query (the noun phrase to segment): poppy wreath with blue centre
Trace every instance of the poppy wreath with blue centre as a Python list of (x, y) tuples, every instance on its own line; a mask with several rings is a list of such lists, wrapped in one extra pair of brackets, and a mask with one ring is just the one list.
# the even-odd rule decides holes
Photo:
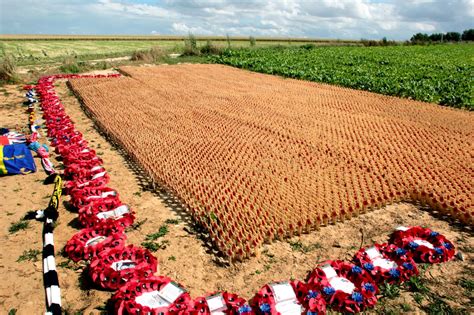
[[(277, 311), (276, 307), (276, 303), (272, 289), (269, 283), (260, 289), (251, 300), (250, 304), (252, 308), (256, 314), (261, 314), (284, 315)], [(295, 294), (297, 303), (303, 305), (304, 300), (308, 293), (308, 289), (305, 283), (297, 280), (289, 281), (288, 282), (292, 287)]]
[(315, 290), (308, 290), (306, 295), (302, 303), (306, 311), (305, 315), (317, 315), (326, 314), (326, 302), (324, 298), (321, 293)]
[(433, 263), (439, 263), (448, 261), (452, 259), (455, 253), (455, 248), (452, 242), (447, 239), (446, 237), (439, 233), (428, 228), (425, 228), (418, 226), (406, 228), (399, 228), (391, 235), (390, 242), (391, 243), (411, 253), (416, 262)]
[[(145, 305), (140, 303), (140, 298), (145, 294), (150, 294), (152, 297), (155, 292), (159, 292), (161, 290), (167, 285), (173, 281), (169, 278), (164, 276), (151, 276), (153, 277), (135, 279), (120, 287), (118, 291), (112, 296), (111, 300), (114, 306), (115, 314), (121, 315), (128, 314), (147, 314), (151, 315), (168, 314), (174, 314), (185, 315), (190, 314), (190, 310), (192, 302), (191, 298), (188, 292), (185, 291), (177, 297), (175, 301), (167, 306), (153, 307), (153, 305)], [(182, 289), (182, 285), (176, 284), (179, 285)]]
[(210, 315), (211, 313), (206, 298), (212, 297), (220, 294), (227, 309), (222, 311), (224, 314), (235, 315), (254, 315), (255, 313), (249, 305), (246, 300), (238, 296), (238, 295), (226, 292), (216, 292), (205, 297), (199, 297), (194, 300), (193, 306), (190, 312), (191, 315), (197, 315), (201, 314), (206, 315)]
[[(307, 277), (307, 284), (309, 289), (315, 291), (320, 292), (326, 301), (327, 305), (331, 305), (332, 309), (345, 313), (354, 313), (362, 311), (368, 307), (372, 307), (376, 304), (377, 300), (378, 287), (368, 272), (356, 265), (338, 260), (336, 261), (328, 261), (319, 267), (315, 268)], [(351, 293), (347, 293), (344, 291), (333, 287), (323, 270), (324, 265), (330, 265), (336, 273), (336, 276), (347, 279), (352, 283), (354, 287)]]
[(381, 254), (381, 258), (385, 259), (397, 265), (392, 268), (385, 268), (382, 266), (378, 265), (376, 260), (370, 258), (366, 251), (368, 248), (361, 249), (354, 255), (354, 262), (368, 272), (377, 283), (380, 283), (385, 281), (389, 283), (400, 283), (406, 281), (411, 277), (418, 274), (418, 269), (416, 264), (412, 258), (411, 253), (392, 244), (374, 244), (374, 248)]
[(86, 228), (75, 234), (65, 245), (65, 252), (69, 258), (75, 262), (91, 259), (99, 253), (107, 249), (117, 247), (123, 247), (125, 244), (126, 236), (123, 232), (123, 228), (116, 226), (107, 226), (101, 227), (99, 226), (95, 228)]
[(156, 258), (146, 249), (131, 245), (124, 247), (117, 247), (108, 249), (101, 252), (96, 256), (92, 258), (89, 268), (89, 273), (93, 282), (103, 289), (116, 290), (126, 282), (134, 279), (150, 277), (157, 271), (158, 262)]

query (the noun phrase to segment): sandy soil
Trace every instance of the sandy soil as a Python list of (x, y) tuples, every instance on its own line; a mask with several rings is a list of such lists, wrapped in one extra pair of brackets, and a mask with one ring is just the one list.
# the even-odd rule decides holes
[[(137, 221), (143, 224), (127, 233), (129, 243), (140, 245), (149, 233), (156, 232), (167, 219), (177, 219), (177, 223), (168, 223), (169, 233), (162, 239), (170, 243), (155, 253), (160, 262), (160, 274), (171, 276), (184, 285), (193, 297), (216, 290), (230, 290), (248, 298), (268, 281), (295, 278), (304, 279), (307, 273), (319, 262), (329, 259), (342, 259), (349, 260), (359, 247), (385, 241), (395, 226), (419, 224), (432, 228), (446, 235), (463, 254), (464, 260), (457, 259), (448, 263), (432, 266), (423, 281), (433, 293), (453, 308), (470, 308), (470, 293), (458, 284), (462, 278), (472, 278), (474, 241), (470, 229), (453, 224), (430, 211), (411, 204), (394, 204), (342, 223), (328, 226), (312, 233), (286, 240), (264, 245), (261, 255), (241, 263), (229, 266), (219, 262), (209, 245), (193, 228), (189, 218), (177, 202), (166, 194), (147, 191), (142, 184), (142, 180), (122, 156), (120, 151), (112, 147), (95, 129), (91, 121), (82, 111), (77, 101), (62, 82), (58, 84), (58, 90), (68, 112), (75, 120), (77, 129), (83, 133), (90, 144), (104, 160), (104, 165), (112, 176), (110, 185), (120, 192), (122, 200), (132, 206), (137, 213)], [(37, 173), (24, 176), (13, 176), (0, 178), (0, 197), (2, 201), (0, 215), (0, 271), (4, 278), (0, 285), (0, 313), (5, 314), (15, 308), (18, 314), (43, 314), (45, 301), (42, 280), (42, 261), (16, 261), (25, 250), (33, 249), (41, 250), (41, 223), (31, 221), (28, 228), (11, 234), (8, 230), (12, 223), (19, 221), (27, 211), (46, 207), (53, 187), (41, 184), (46, 175), (40, 169)], [(64, 309), (67, 314), (98, 314), (111, 294), (92, 288), (83, 273), (83, 265), (72, 263), (58, 253), (57, 259)], [(0, 126), (12, 127), (27, 124), (27, 113), (21, 104), (23, 100), (18, 86), (7, 86), (4, 93), (0, 91)], [(422, 313), (429, 307), (427, 299), (419, 303), (414, 301), (415, 293), (403, 291), (399, 297), (381, 300), (377, 309), (379, 313), (395, 312)], [(55, 243), (59, 252), (70, 237), (77, 232), (77, 214), (68, 211), (65, 203), (60, 209), (60, 216), (55, 233)]]

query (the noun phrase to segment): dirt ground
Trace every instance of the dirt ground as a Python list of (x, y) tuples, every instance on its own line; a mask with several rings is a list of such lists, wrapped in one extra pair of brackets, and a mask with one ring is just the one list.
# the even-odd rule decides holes
[[(264, 245), (258, 256), (234, 265), (228, 265), (219, 260), (201, 234), (194, 230), (189, 218), (179, 204), (166, 194), (152, 192), (143, 187), (142, 180), (127, 163), (120, 151), (110, 145), (99, 133), (64, 83), (60, 81), (57, 88), (69, 115), (75, 120), (77, 129), (81, 132), (104, 161), (104, 165), (111, 176), (110, 186), (118, 189), (122, 200), (135, 210), (138, 223), (133, 230), (127, 232), (128, 243), (139, 245), (145, 240), (146, 235), (157, 231), (162, 224), (167, 224), (169, 232), (159, 240), (164, 247), (154, 253), (160, 262), (159, 273), (173, 278), (189, 290), (193, 297), (217, 290), (229, 290), (249, 299), (262, 286), (270, 281), (295, 278), (304, 280), (307, 274), (317, 263), (330, 259), (350, 260), (352, 256), (360, 247), (387, 240), (390, 232), (397, 226), (422, 225), (429, 227), (447, 236), (462, 254), (463, 260), (458, 258), (450, 262), (428, 267), (421, 278), (421, 287), (404, 288), (397, 294), (385, 291), (375, 310), (368, 313), (392, 314), (405, 313), (419, 314), (466, 313), (473, 312), (473, 262), (474, 240), (471, 228), (453, 224), (431, 211), (412, 204), (394, 204), (363, 215), (346, 222), (322, 227), (317, 231), (301, 236)], [(21, 314), (43, 314), (45, 305), (42, 278), (41, 254), (31, 255), (25, 260), (19, 261), (20, 256), (29, 250), (41, 250), (41, 223), (33, 221), (24, 229), (10, 234), (9, 228), (16, 223), (29, 211), (46, 207), (53, 187), (42, 183), (45, 176), (37, 159), (38, 173), (22, 176), (9, 176), (0, 178), (0, 247), (0, 271), (4, 279), (0, 283), (0, 313)], [(76, 264), (63, 257), (60, 252), (69, 238), (78, 231), (77, 214), (69, 211), (66, 196), (60, 210), (60, 217), (54, 233), (63, 306), (66, 314), (102, 314), (111, 293), (95, 289), (91, 286), (83, 272), (84, 264)], [(0, 127), (26, 126), (28, 114), (23, 104), (21, 86), (6, 86), (0, 89)], [(60, 164), (53, 159), (55, 165)]]

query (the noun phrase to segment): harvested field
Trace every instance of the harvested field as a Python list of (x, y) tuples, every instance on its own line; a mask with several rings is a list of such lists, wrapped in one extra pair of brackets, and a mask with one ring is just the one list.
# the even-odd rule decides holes
[(73, 79), (70, 84), (100, 126), (128, 151), (130, 155), (153, 179), (169, 188), (187, 205), (195, 220), (207, 228), (216, 246), (227, 256), (234, 259), (242, 259), (254, 253), (263, 242), (302, 233), (337, 220), (343, 220), (372, 209), (403, 200), (421, 201), (467, 224), (473, 224), (474, 210), (472, 197), (473, 175), (472, 140), (474, 121), (471, 113), (429, 104), (325, 85), (258, 74), (219, 65), (180, 65), (141, 68), (127, 67), (121, 69), (131, 76), (118, 79)]

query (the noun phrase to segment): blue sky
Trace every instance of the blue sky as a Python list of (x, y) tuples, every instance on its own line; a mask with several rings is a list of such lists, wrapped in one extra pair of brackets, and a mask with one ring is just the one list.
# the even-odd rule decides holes
[(474, 0), (338, 0), (158, 0), (0, 0), (0, 34), (186, 34), (190, 32), (199, 35), (223, 35), (303, 37), (358, 39), (362, 38), (379, 39), (385, 36), (391, 39), (400, 40), (409, 39), (414, 32), (433, 32), (462, 31), (469, 28), (474, 28)]

